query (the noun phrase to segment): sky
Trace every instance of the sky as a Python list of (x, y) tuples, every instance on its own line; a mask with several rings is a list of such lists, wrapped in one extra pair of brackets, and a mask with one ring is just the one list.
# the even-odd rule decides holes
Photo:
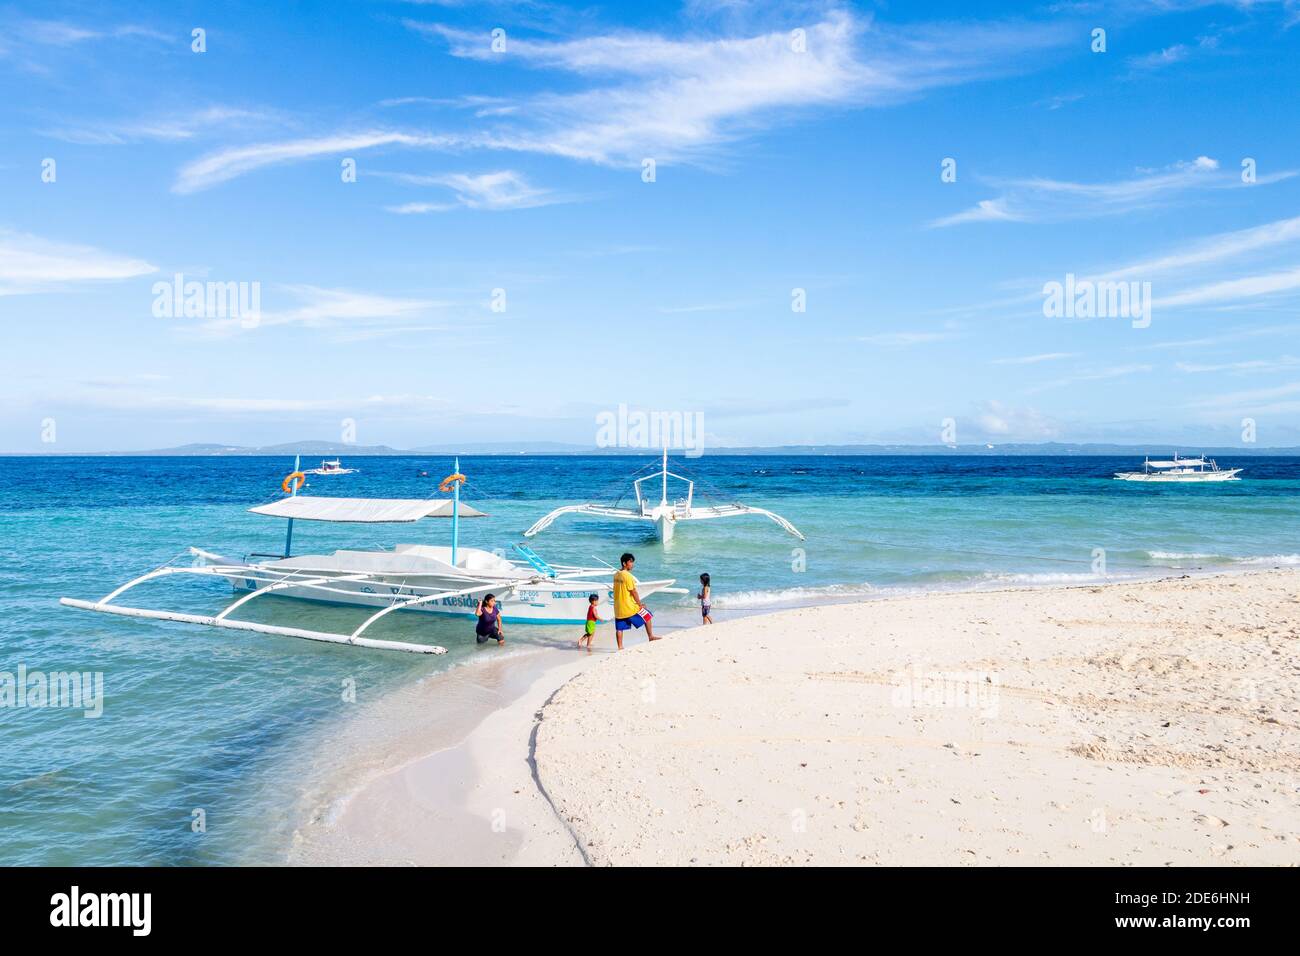
[[(698, 416), (706, 447), (774, 444), (1088, 442), (1300, 446), (1300, 4), (1292, 2), (778, 3), (707, 0), (569, 5), (544, 2), (54, 3), (0, 5), (0, 451), (144, 450), (195, 442), (259, 445), (310, 439), (395, 446), (526, 441), (596, 444), (599, 417), (620, 408)], [(244, 291), (242, 314), (219, 299), (222, 290)], [(1099, 308), (1072, 307), (1100, 283)], [(1053, 282), (1072, 308), (1048, 307)]]

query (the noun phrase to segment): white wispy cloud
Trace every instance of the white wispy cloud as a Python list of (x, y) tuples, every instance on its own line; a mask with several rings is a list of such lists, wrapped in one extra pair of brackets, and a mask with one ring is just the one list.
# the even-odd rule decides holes
[(392, 178), (414, 185), (439, 186), (452, 190), (456, 202), (444, 203), (431, 203), (415, 202), (387, 208), (396, 213), (420, 213), (445, 211), (459, 207), (494, 211), (530, 208), (572, 201), (570, 197), (533, 185), (520, 173), (510, 169), (477, 175), (461, 173), (432, 175), (395, 174)]
[(1145, 54), (1129, 57), (1126, 62), (1131, 69), (1137, 72), (1147, 72), (1162, 69), (1188, 60), (1197, 54), (1219, 49), (1219, 37), (1212, 35), (1201, 36), (1194, 44), (1175, 44), (1165, 48)]
[[(1242, 275), (1240, 265), (1232, 268), (1231, 263), (1248, 255), (1245, 265), (1256, 265), (1261, 255), (1269, 252), (1300, 259), (1300, 249), (1293, 248), (1300, 240), (1300, 217), (1292, 217), (1245, 229), (1222, 233), (1189, 243), (1169, 253), (1112, 269), (1093, 278), (1097, 281), (1134, 280), (1159, 281), (1153, 307), (1161, 310), (1203, 306), (1228, 307), (1253, 303), (1265, 298), (1287, 296), (1300, 290), (1300, 263), (1289, 264), (1279, 269)], [(1212, 267), (1235, 273), (1221, 278), (1209, 278)], [(1192, 276), (1209, 279), (1188, 286), (1187, 279)]]
[(81, 51), (89, 43), (104, 44), (115, 41), (147, 40), (153, 42), (173, 42), (179, 39), (159, 30), (142, 24), (89, 25), (69, 20), (33, 18), (0, 13), (0, 63), (32, 75), (41, 76), (53, 75), (60, 63), (74, 51)]
[(693, 304), (669, 307), (661, 307), (657, 310), (662, 314), (681, 314), (736, 311), (751, 307), (756, 303), (748, 301), (737, 301), (733, 302), (707, 303)]
[(357, 397), (251, 396), (189, 395), (139, 389), (133, 391), (127, 390), (89, 388), (84, 393), (67, 395), (73, 402), (101, 409), (108, 408), (125, 411), (159, 411), (213, 413), (238, 415), (271, 413), (289, 415), (304, 413), (332, 413), (354, 414), (359, 410), (367, 410), (420, 407), (430, 410), (449, 404), (429, 396), (422, 400), (412, 396), (382, 396)]
[(432, 147), (453, 145), (454, 138), (380, 130), (370, 130), (303, 139), (224, 148), (204, 156), (182, 167), (172, 189), (176, 193), (189, 193), (205, 189), (261, 168), (326, 156), (345, 156), (353, 152), (387, 146)]
[(477, 118), (506, 115), (517, 112), (520, 108), (519, 103), (500, 97), (474, 94), (447, 98), (420, 96), (393, 97), (379, 101), (378, 106), (388, 109), (413, 106), (470, 109)]
[(601, 258), (615, 256), (636, 255), (663, 251), (663, 247), (654, 245), (630, 243), (616, 243), (571, 250), (565, 254), (574, 257), (584, 259)]
[[(260, 312), (255, 323), (240, 317), (206, 318), (197, 327), (199, 331), (211, 335), (232, 335), (281, 326), (292, 326), (337, 332), (336, 339), (354, 340), (403, 331), (417, 331), (416, 322), (425, 321), (432, 311), (450, 306), (450, 302), (425, 299), (405, 298), (339, 288), (327, 288), (311, 285), (277, 285), (263, 293)], [(438, 326), (425, 331), (442, 330)]]
[(1026, 221), (1027, 215), (1011, 211), (1007, 199), (1000, 198), (988, 200), (982, 200), (969, 209), (932, 221), (929, 226), (939, 228), (971, 222), (1006, 221)]
[[(433, 149), (523, 151), (612, 166), (636, 166), (648, 157), (660, 162), (708, 162), (727, 144), (816, 110), (892, 104), (936, 88), (1032, 68), (1036, 57), (1072, 41), (1066, 24), (956, 23), (890, 29), (836, 8), (805, 27), (804, 46), (798, 47), (787, 29), (751, 35), (676, 38), (656, 33), (627, 31), (558, 41), (509, 37), (506, 57), (511, 64), (567, 74), (563, 92), (542, 92), (506, 102), (482, 103), (478, 128), (432, 132), (384, 129), (358, 133), (321, 133), (303, 139), (221, 149), (184, 167), (174, 188), (189, 193), (274, 164), (391, 145)], [(503, 57), (491, 51), (487, 34), (407, 19), (407, 28), (449, 48), (453, 56), (492, 64)], [(409, 105), (423, 97), (396, 97), (384, 102)]]
[(143, 384), (150, 384), (169, 380), (170, 376), (157, 373), (135, 373), (135, 374), (115, 376), (104, 376), (81, 380), (78, 384), (91, 388), (117, 389), (138, 387)]
[(1214, 364), (1205, 364), (1178, 362), (1174, 364), (1178, 370), (1187, 373), (1240, 372), (1265, 372), (1287, 370), (1300, 366), (1300, 358), (1286, 355), (1271, 359), (1244, 360)]
[(1053, 389), (1079, 384), (1113, 379), (1151, 371), (1153, 367), (1148, 364), (1130, 364), (1126, 365), (1083, 370), (1061, 378), (1025, 389), (1027, 395)]
[(1286, 170), (1260, 177), (1252, 184), (1242, 183), (1238, 170), (1222, 170), (1218, 161), (1205, 155), (1190, 161), (1179, 162), (1159, 170), (1140, 170), (1136, 176), (1107, 182), (1084, 183), (1038, 177), (1012, 180), (989, 180), (1003, 190), (1002, 195), (981, 201), (971, 208), (931, 221), (928, 226), (938, 228), (973, 222), (1000, 221), (1041, 222), (1112, 216), (1155, 207), (1197, 190), (1242, 188), (1254, 188), (1294, 177), (1298, 171)]
[(1184, 44), (1179, 44), (1139, 56), (1130, 57), (1127, 62), (1131, 67), (1142, 70), (1156, 69), (1172, 65), (1187, 59), (1191, 52), (1191, 47)]
[(309, 285), (292, 285), (282, 287), (286, 292), (299, 298), (302, 304), (281, 312), (272, 311), (263, 315), (272, 324), (299, 324), (315, 327), (362, 320), (382, 319), (386, 320), (401, 319), (426, 313), (431, 309), (446, 306), (451, 303), (432, 300), (403, 298), (336, 288), (325, 288)]
[(1300, 394), (1300, 382), (1293, 382), (1282, 385), (1265, 388), (1238, 391), (1201, 399), (1188, 403), (1191, 408), (1252, 410), (1259, 414), (1282, 411), (1293, 411), (1300, 403), (1295, 400), (1279, 402), (1278, 399), (1289, 399)]
[(155, 266), (144, 260), (108, 252), (92, 247), (49, 240), (28, 234), (0, 229), (0, 295), (7, 295), (66, 290), (85, 283), (119, 280), (147, 275), (157, 271)]
[(1138, 350), (1162, 350), (1212, 347), (1260, 337), (1283, 335), (1300, 335), (1300, 325), (1273, 325), (1232, 330), (1234, 331), (1188, 339), (1170, 340), (1134, 347)]
[(69, 142), (88, 145), (118, 145), (145, 141), (182, 142), (208, 135), (225, 135), (274, 122), (283, 122), (283, 117), (273, 112), (220, 105), (214, 105), (201, 108), (180, 110), (118, 122), (73, 122), (42, 130), (43, 135)]
[[(1300, 260), (1300, 217), (1291, 217), (1243, 229), (1215, 234), (1181, 244), (1170, 251), (1077, 276), (1077, 282), (1152, 281), (1156, 307), (1166, 309), (1203, 305), (1227, 308), (1252, 305), (1262, 296), (1288, 294), (1294, 287), (1294, 268), (1285, 268)], [(1032, 291), (955, 309), (939, 310), (936, 314), (1034, 306), (1035, 310), (1042, 304), (1042, 277), (1025, 283)], [(1260, 275), (1241, 275), (1244, 266), (1256, 266), (1266, 256), (1291, 260), (1283, 263), (1284, 268)], [(1225, 277), (1210, 279), (1217, 272)], [(1155, 343), (1147, 348), (1162, 347)]]
[(415, 202), (407, 203), (385, 207), (387, 211), (402, 215), (416, 215), (451, 211), (460, 207), (455, 203)]
[(1015, 406), (995, 400), (989, 400), (978, 404), (971, 424), (976, 438), (985, 439), (1035, 441), (1053, 440), (1061, 435), (1061, 426), (1048, 416), (1031, 407)]
[(518, 420), (545, 420), (556, 416), (553, 408), (532, 403), (523, 405), (484, 397), (480, 400), (460, 396), (450, 399), (444, 394), (394, 391), (364, 394), (336, 389), (329, 394), (273, 394), (254, 395), (186, 393), (176, 388), (149, 387), (143, 384), (135, 388), (104, 387), (93, 383), (63, 383), (38, 399), (44, 408), (65, 405), (86, 409), (149, 412), (155, 419), (177, 414), (191, 416), (200, 420), (274, 414), (310, 422), (321, 415), (362, 417), (372, 424), (379, 421), (446, 422), (500, 417)]
[(1058, 94), (1039, 101), (1035, 105), (1045, 106), (1049, 111), (1055, 111), (1084, 98), (1084, 94), (1073, 93), (1071, 94)]
[(857, 341), (868, 344), (885, 347), (905, 347), (949, 340), (956, 337), (956, 332), (892, 332), (880, 333), (858, 337)]
[[(626, 32), (559, 41), (510, 39), (509, 61), (594, 79), (599, 84), (578, 92), (535, 96), (524, 106), (530, 122), (500, 125), (488, 137), (495, 147), (549, 153), (610, 165), (634, 165), (646, 157), (674, 161), (708, 158), (718, 146), (790, 117), (792, 111), (814, 107), (869, 105), (897, 102), (936, 87), (955, 84), (1020, 68), (1036, 52), (1065, 42), (1063, 26), (1015, 24), (948, 25), (892, 30), (835, 8), (806, 28), (804, 45), (797, 50), (789, 31), (781, 30), (753, 36), (677, 39), (657, 34)], [(499, 60), (482, 34), (407, 20), (409, 28), (446, 42), (454, 56), (485, 61)]]
[(1020, 365), (1037, 364), (1042, 362), (1062, 360), (1077, 357), (1079, 353), (1052, 352), (1018, 357), (999, 358), (991, 360), (991, 364), (1006, 365)]
[(1146, 259), (1099, 274), (1096, 279), (1114, 280), (1143, 277), (1148, 279), (1172, 273), (1181, 273), (1192, 267), (1201, 267), (1229, 260), (1249, 252), (1256, 252), (1295, 242), (1300, 239), (1300, 216), (1269, 222), (1259, 226), (1217, 234), (1185, 244), (1174, 251), (1158, 257)]
[[(731, 398), (697, 399), (685, 395), (682, 400), (685, 407), (700, 410), (708, 420), (733, 420), (780, 415), (803, 414), (846, 407), (852, 403), (848, 399), (824, 396), (799, 397)], [(582, 409), (581, 417), (589, 419), (593, 413), (598, 413), (603, 410), (597, 403), (573, 405), (571, 411)]]
[(63, 20), (33, 19), (19, 19), (8, 23), (5, 37), (12, 42), (16, 41), (49, 46), (70, 46), (93, 40), (139, 37), (165, 41), (172, 38), (163, 31), (139, 24), (128, 24), (106, 27), (94, 27)]
[(1153, 304), (1157, 309), (1238, 302), (1244, 299), (1253, 299), (1285, 293), (1300, 289), (1300, 266), (1292, 269), (1213, 282), (1169, 295), (1157, 297)]

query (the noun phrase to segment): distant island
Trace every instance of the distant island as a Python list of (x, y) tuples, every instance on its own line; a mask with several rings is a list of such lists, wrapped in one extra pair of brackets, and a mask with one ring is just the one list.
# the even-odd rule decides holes
[[(711, 456), (1061, 456), (1171, 456), (1177, 452), (1185, 457), (1204, 455), (1228, 457), (1272, 456), (1300, 456), (1300, 447), (1207, 446), (1154, 443), (1146, 445), (1047, 442), (1035, 444), (1031, 443), (944, 445), (883, 444), (801, 445), (730, 447), (706, 447), (703, 454)], [(402, 450), (383, 445), (353, 445), (336, 442), (307, 440), (266, 446), (248, 446), (208, 443), (188, 444), (172, 448), (135, 451), (84, 452), (8, 452), (5, 456), (148, 457), (279, 457), (301, 455), (305, 458), (446, 455), (483, 456), (519, 455), (546, 456), (603, 456), (648, 457), (659, 453), (653, 448), (602, 448), (557, 442), (504, 442), (431, 445)], [(684, 455), (683, 449), (668, 449), (676, 458)]]

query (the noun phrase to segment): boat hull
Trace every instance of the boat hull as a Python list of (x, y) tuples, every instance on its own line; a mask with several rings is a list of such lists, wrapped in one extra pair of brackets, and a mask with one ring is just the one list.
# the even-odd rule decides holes
[[(498, 596), (503, 621), (545, 624), (585, 624), (590, 593), (600, 593), (604, 601), (612, 600), (609, 587), (601, 584), (580, 587), (535, 587), (521, 588)], [(304, 587), (286, 587), (268, 596), (274, 598), (290, 598), (328, 604), (374, 608), (383, 608), (396, 602), (430, 593), (431, 589), (395, 582), (385, 584), (344, 582), (333, 585), (337, 590), (324, 594), (316, 589)], [(405, 610), (411, 613), (430, 613), (473, 618), (480, 595), (462, 595), (419, 604)], [(235, 591), (250, 592), (264, 585), (255, 580), (231, 575), (227, 577)]]
[[(510, 590), (496, 589), (503, 620), (507, 622), (580, 625), (585, 623), (591, 593), (598, 594), (607, 607), (612, 601), (612, 578), (608, 580), (584, 580), (532, 581)], [(376, 574), (363, 581), (329, 580), (327, 591), (311, 587), (286, 586), (268, 594), (271, 598), (285, 597), (320, 603), (371, 608), (382, 608), (438, 591), (462, 589), (469, 586), (465, 580), (437, 579), (433, 576), (395, 575), (388, 577)], [(411, 606), (403, 611), (472, 617), (482, 594), (450, 596)], [(222, 574), (236, 591), (247, 593), (277, 582), (275, 569), (250, 564), (246, 573)], [(638, 591), (645, 597), (671, 585), (671, 580), (642, 582)]]
[(1195, 484), (1241, 480), (1236, 476), (1241, 469), (1233, 469), (1215, 472), (1206, 472), (1194, 474), (1170, 475), (1165, 474), (1136, 472), (1132, 473), (1116, 473), (1113, 477), (1117, 480), (1139, 482), (1178, 483)]

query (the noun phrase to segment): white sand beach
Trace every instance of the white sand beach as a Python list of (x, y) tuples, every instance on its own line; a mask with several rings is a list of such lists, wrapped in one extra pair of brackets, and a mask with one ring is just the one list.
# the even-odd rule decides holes
[[(306, 829), (295, 862), (656, 865), (676, 864), (1105, 865), (1295, 864), (1300, 861), (1300, 571), (1269, 571), (1100, 586), (939, 594), (783, 611), (685, 630), (617, 654), (543, 650), (511, 678), (502, 660), (499, 699), (471, 729), (423, 745), (409, 735), (391, 747), (408, 755), (376, 770), (335, 815)], [(477, 666), (427, 680), (419, 691), (433, 701), (458, 681), (486, 679)]]

